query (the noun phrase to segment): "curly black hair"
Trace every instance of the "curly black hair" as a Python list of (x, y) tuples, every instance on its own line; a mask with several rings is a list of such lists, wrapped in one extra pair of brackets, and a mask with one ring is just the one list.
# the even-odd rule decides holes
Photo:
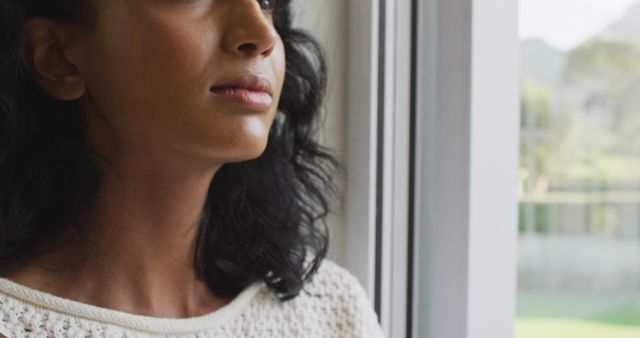
[[(331, 197), (339, 192), (333, 176), (344, 174), (342, 165), (334, 154), (314, 140), (326, 91), (327, 67), (322, 47), (307, 31), (292, 28), (290, 0), (278, 0), (272, 14), (275, 28), (284, 42), (286, 57), (286, 74), (276, 120), (270, 130), (268, 144), (263, 154), (255, 160), (225, 164), (213, 177), (200, 223), (195, 244), (194, 269), (211, 290), (222, 296), (233, 296), (252, 283), (261, 280), (283, 301), (295, 298), (309, 279), (314, 275), (327, 253), (329, 238), (326, 217), (329, 213)], [(46, 95), (38, 85), (21, 56), (22, 27), (27, 18), (38, 15), (62, 21), (71, 20), (91, 29), (93, 17), (89, 0), (0, 0), (0, 276), (5, 276), (20, 269), (36, 257), (67, 243), (52, 240), (62, 233), (71, 233), (74, 241), (86, 240), (88, 226), (79, 221), (79, 216), (99, 190), (101, 179), (95, 164), (89, 157), (101, 155), (89, 149), (85, 143), (84, 116), (76, 102), (63, 102)]]

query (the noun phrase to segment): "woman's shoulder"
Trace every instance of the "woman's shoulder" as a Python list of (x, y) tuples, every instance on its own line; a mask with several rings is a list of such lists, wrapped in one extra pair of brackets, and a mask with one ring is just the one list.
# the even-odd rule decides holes
[[(363, 301), (371, 303), (367, 297), (366, 292), (356, 277), (349, 271), (331, 259), (325, 258), (320, 263), (317, 270), (306, 282), (303, 286), (298, 296), (284, 303), (293, 303), (303, 301), (309, 301), (309, 299), (321, 299), (329, 305), (333, 304), (332, 300), (337, 297), (343, 300)], [(265, 286), (262, 290), (263, 294), (273, 293)], [(273, 299), (277, 299), (274, 293)]]
[(264, 306), (269, 307), (268, 311), (264, 308), (259, 312), (269, 312), (273, 315), (283, 314), (287, 317), (292, 317), (296, 320), (287, 324), (297, 326), (289, 333), (301, 330), (308, 333), (307, 337), (321, 337), (331, 332), (331, 336), (348, 337), (383, 337), (373, 306), (364, 289), (356, 277), (346, 269), (329, 259), (324, 259), (316, 272), (303, 288), (297, 297), (284, 302), (277, 301), (274, 295), (267, 295), (266, 291), (255, 300)]
[(367, 299), (362, 299), (367, 297), (364, 289), (357, 278), (349, 271), (334, 261), (329, 259), (324, 259), (321, 263), (317, 271), (307, 283), (303, 289), (303, 292), (307, 292), (311, 294), (322, 295), (339, 295), (361, 300), (369, 300)]

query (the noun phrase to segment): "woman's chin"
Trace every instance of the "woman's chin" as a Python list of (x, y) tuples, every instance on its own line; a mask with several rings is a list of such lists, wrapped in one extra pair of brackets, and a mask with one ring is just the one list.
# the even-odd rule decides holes
[(267, 144), (266, 139), (265, 141), (247, 142), (241, 145), (236, 145), (233, 147), (228, 147), (225, 152), (225, 154), (218, 154), (217, 158), (218, 162), (229, 163), (236, 163), (254, 160), (258, 158), (263, 154), (266, 149)]
[(263, 151), (259, 151), (249, 152), (245, 153), (230, 159), (225, 162), (227, 163), (236, 163), (249, 161), (254, 160), (258, 158), (264, 153), (264, 149), (261, 150)]

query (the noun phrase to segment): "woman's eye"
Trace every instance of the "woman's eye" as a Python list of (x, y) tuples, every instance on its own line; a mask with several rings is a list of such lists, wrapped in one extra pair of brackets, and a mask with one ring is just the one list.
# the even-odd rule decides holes
[(258, 0), (260, 7), (263, 11), (271, 11), (274, 9), (276, 0)]

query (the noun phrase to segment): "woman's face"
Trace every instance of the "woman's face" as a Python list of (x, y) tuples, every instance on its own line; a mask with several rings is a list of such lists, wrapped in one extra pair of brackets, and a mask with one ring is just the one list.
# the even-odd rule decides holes
[[(111, 155), (129, 152), (161, 155), (174, 154), (182, 157), (202, 159), (219, 163), (236, 162), (256, 158), (264, 151), (276, 111), (284, 80), (285, 58), (283, 43), (273, 25), (270, 12), (265, 10), (269, 5), (269, 1), (251, 0), (111, 0), (95, 2), (97, 16), (96, 27), (83, 37), (82, 60), (78, 66), (86, 84), (87, 92), (80, 102), (88, 115), (87, 125), (90, 143)], [(261, 93), (236, 90), (221, 90), (218, 86), (245, 75), (256, 76), (264, 81)], [(255, 101), (252, 105), (233, 99), (232, 95), (242, 95)]]

